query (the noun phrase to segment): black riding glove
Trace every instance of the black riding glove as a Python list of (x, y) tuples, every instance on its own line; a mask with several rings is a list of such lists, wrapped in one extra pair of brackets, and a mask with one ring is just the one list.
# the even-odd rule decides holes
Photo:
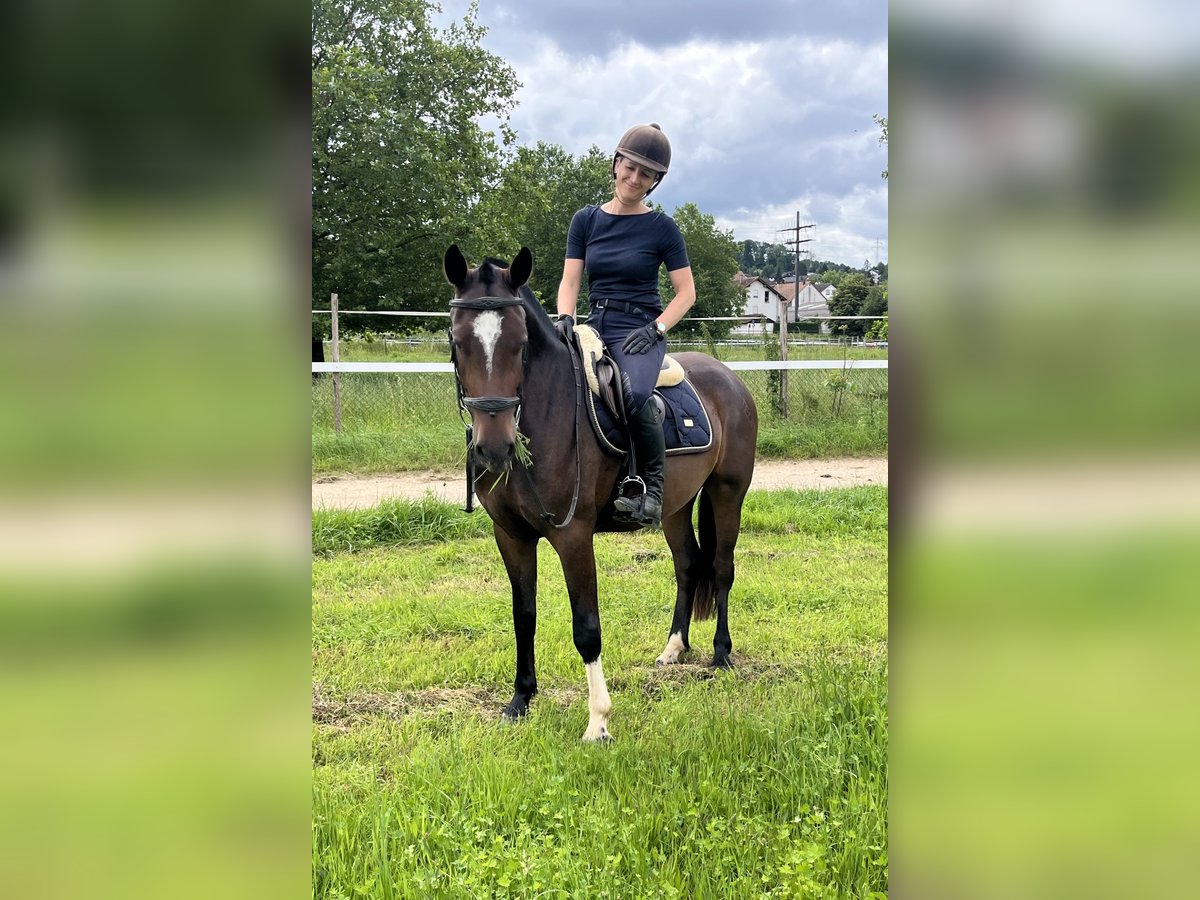
[(642, 354), (648, 352), (658, 340), (662, 340), (663, 336), (656, 327), (656, 323), (652, 322), (631, 332), (627, 337), (622, 346), (623, 353), (632, 354)]
[(564, 342), (570, 345), (573, 341), (573, 328), (574, 320), (572, 316), (568, 314), (561, 314), (555, 322), (555, 327), (559, 333)]

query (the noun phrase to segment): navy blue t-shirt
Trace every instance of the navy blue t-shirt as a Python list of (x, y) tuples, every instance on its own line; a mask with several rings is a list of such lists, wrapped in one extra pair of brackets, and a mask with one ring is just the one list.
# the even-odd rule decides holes
[(588, 205), (574, 215), (568, 232), (566, 258), (583, 260), (588, 277), (588, 295), (591, 302), (601, 299), (613, 299), (637, 303), (656, 308), (661, 307), (658, 284), (659, 267), (665, 263), (668, 272), (688, 267), (689, 263), (685, 243), (677, 225), (671, 217), (659, 211), (632, 215), (613, 215), (594, 205)]

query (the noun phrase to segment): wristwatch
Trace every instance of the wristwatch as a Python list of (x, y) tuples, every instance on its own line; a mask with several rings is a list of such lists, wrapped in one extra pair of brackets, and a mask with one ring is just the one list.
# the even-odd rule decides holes
[(666, 327), (661, 321), (655, 320), (655, 326), (657, 331), (660, 337), (664, 337), (667, 331)]

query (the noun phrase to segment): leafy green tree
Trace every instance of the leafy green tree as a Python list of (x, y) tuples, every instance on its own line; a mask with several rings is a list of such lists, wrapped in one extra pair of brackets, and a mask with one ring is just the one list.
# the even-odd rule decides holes
[(772, 275), (776, 280), (780, 280), (785, 272), (793, 271), (795, 260), (794, 252), (783, 244), (769, 244), (766, 248), (765, 258)]
[[(813, 280), (838, 285), (847, 274), (854, 270), (846, 264), (825, 260), (813, 259), (802, 256), (797, 266), (794, 251), (783, 244), (763, 243), (746, 239), (741, 243), (740, 264), (742, 272), (780, 280), (784, 273), (790, 273), (797, 268), (802, 278), (807, 276)], [(887, 281), (887, 264), (879, 263), (869, 269), (872, 281)], [(869, 260), (863, 266), (869, 266)]]
[[(677, 334), (688, 335), (700, 334), (702, 325), (708, 325), (708, 334), (719, 337), (726, 335), (735, 322), (696, 323), (693, 318), (738, 316), (744, 311), (745, 291), (732, 279), (738, 269), (739, 248), (730, 231), (719, 230), (712, 215), (702, 213), (693, 202), (676, 208), (673, 216), (685, 240), (696, 286), (697, 299), (689, 314), (674, 330)], [(665, 268), (660, 271), (660, 289), (665, 301), (673, 295)]]
[[(534, 258), (534, 272), (529, 284), (548, 311), (555, 311), (558, 285), (562, 276), (568, 229), (574, 213), (585, 205), (602, 202), (611, 195), (611, 179), (608, 154), (594, 146), (577, 160), (558, 146), (540, 142), (531, 147), (519, 147), (503, 172), (497, 187), (485, 193), (478, 204), (477, 215), (478, 230), (472, 239), (463, 241), (463, 247), (474, 260), (486, 255), (512, 259), (521, 246), (529, 246)], [(586, 311), (586, 304), (581, 300), (580, 313)]]
[(840, 271), (827, 268), (816, 278), (816, 281), (833, 285), (839, 288), (845, 274)]
[(860, 315), (875, 316), (886, 316), (888, 312), (888, 304), (886, 287), (878, 285), (869, 285), (867, 296), (862, 305)]
[[(874, 115), (873, 120), (881, 127), (881, 135), (878, 142), (883, 146), (887, 146), (889, 141), (888, 126), (888, 118), (884, 116)], [(889, 168), (884, 169), (881, 173), (882, 180), (889, 180)]]
[[(485, 29), (476, 23), (474, 7), (462, 21), (440, 31), (431, 24), (432, 0), (315, 0), (313, 7), (312, 65), (312, 290), (315, 304), (322, 307), (335, 290), (343, 307), (362, 309), (428, 309), (443, 306), (448, 294), (440, 270), (445, 246), (474, 230), (473, 206), (486, 185), (496, 183), (502, 160), (496, 134), (482, 130), (480, 118), (497, 119), (500, 138), (506, 146), (513, 138), (507, 123), (518, 83), (511, 67), (479, 46)], [(359, 316), (345, 325), (367, 324)]]
[(762, 275), (762, 246), (759, 242), (751, 240), (744, 240), (741, 244), (740, 269), (743, 273), (758, 275)]
[[(844, 277), (833, 297), (827, 304), (832, 316), (848, 316), (863, 315), (862, 310), (866, 302), (870, 289), (866, 276), (859, 272), (852, 272)], [(851, 320), (835, 323), (837, 328), (845, 327), (845, 334), (860, 336), (865, 332), (865, 320)]]

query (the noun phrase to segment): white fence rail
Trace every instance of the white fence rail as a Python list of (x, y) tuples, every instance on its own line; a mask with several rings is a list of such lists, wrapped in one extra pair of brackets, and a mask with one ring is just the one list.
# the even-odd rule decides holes
[[(724, 363), (729, 369), (737, 371), (765, 371), (814, 369), (825, 370), (888, 369), (888, 360), (800, 360), (796, 361), (733, 361)], [(453, 373), (453, 366), (449, 363), (352, 362), (311, 363), (313, 373), (363, 373), (367, 372), (386, 373)]]

